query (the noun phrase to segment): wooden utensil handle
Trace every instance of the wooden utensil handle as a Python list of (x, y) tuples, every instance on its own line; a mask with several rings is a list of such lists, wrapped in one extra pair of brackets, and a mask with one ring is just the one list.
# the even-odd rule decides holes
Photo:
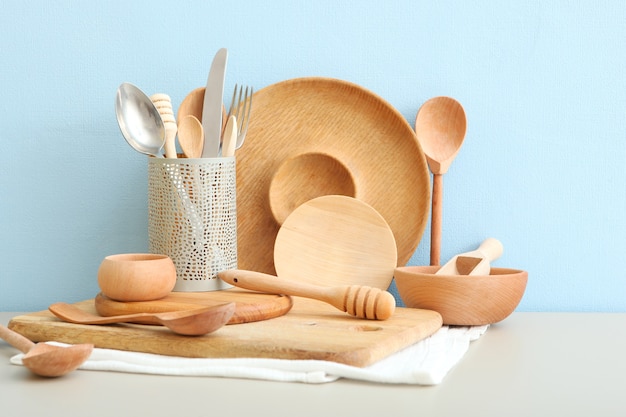
[(175, 141), (176, 136), (177, 132), (177, 126), (175, 122), (165, 122), (164, 125), (165, 126), (166, 138), (164, 148), (165, 154), (167, 158), (171, 158), (176, 159), (177, 157)]
[(442, 212), (443, 174), (433, 174), (432, 206), (431, 211), (431, 231), (430, 264), (432, 266), (440, 265), (441, 234), (442, 228)]
[(6, 327), (0, 324), (0, 339), (4, 340), (12, 346), (24, 353), (29, 352), (35, 345), (35, 343), (18, 333), (9, 329)]
[(267, 274), (253, 271), (241, 270), (229, 270), (218, 273), (218, 277), (224, 281), (230, 284), (238, 287), (256, 291), (266, 292), (276, 294), (281, 294), (299, 296), (326, 301), (327, 295), (325, 291), (325, 287), (320, 287)]
[(503, 251), (503, 246), (500, 241), (494, 238), (488, 238), (482, 242), (478, 249), (490, 262), (497, 259), (502, 255)]
[(228, 283), (239, 287), (257, 291), (267, 291), (279, 294), (292, 295), (316, 299), (330, 304), (342, 311), (354, 316), (367, 319), (386, 320), (395, 312), (395, 298), (389, 292), (373, 287), (353, 285), (354, 286), (327, 287), (312, 285), (258, 272), (239, 270), (229, 270), (218, 273), (218, 277)]

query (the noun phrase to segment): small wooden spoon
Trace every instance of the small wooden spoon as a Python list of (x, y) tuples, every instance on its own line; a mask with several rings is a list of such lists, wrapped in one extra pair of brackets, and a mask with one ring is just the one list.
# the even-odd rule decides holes
[[(191, 115), (196, 117), (202, 123), (202, 113), (205, 91), (205, 87), (198, 87), (190, 92), (183, 100), (179, 106), (176, 119), (179, 125), (186, 116)], [(222, 106), (222, 117), (223, 123), (222, 130), (226, 124), (227, 118), (226, 111), (224, 106)]]
[(395, 299), (391, 293), (380, 289), (367, 286), (354, 285), (338, 286), (331, 287), (309, 284), (258, 272), (239, 270), (226, 270), (217, 274), (219, 278), (232, 285), (251, 290), (310, 298), (326, 302), (338, 309), (358, 318), (382, 320), (386, 320), (394, 313), (396, 305)]
[(230, 157), (235, 155), (236, 145), (238, 135), (237, 126), (237, 122), (236, 117), (231, 115), (228, 119), (224, 130), (222, 148), (222, 157)]
[(190, 336), (197, 336), (207, 334), (217, 330), (227, 323), (235, 312), (235, 302), (195, 309), (160, 313), (139, 313), (105, 317), (92, 314), (70, 304), (64, 303), (55, 303), (48, 308), (54, 315), (65, 321), (78, 324), (101, 324), (126, 323), (144, 319), (153, 319), (178, 334)]
[(198, 118), (193, 115), (187, 115), (180, 120), (178, 128), (178, 137), (179, 143), (183, 151), (187, 158), (201, 158), (204, 142), (204, 134), (202, 125)]
[(94, 347), (92, 344), (81, 344), (64, 347), (41, 343), (36, 344), (20, 334), (0, 325), (0, 337), (25, 354), (22, 359), (23, 365), (37, 375), (48, 377), (55, 377), (64, 375), (78, 368), (90, 355)]
[(439, 265), (440, 257), (442, 210), (443, 176), (458, 153), (464, 140), (466, 129), (466, 118), (464, 110), (460, 103), (449, 97), (435, 97), (425, 102), (419, 110), (416, 117), (415, 128), (417, 138), (426, 156), (429, 167), (433, 175), (432, 207), (431, 220), (431, 242), (430, 265)]

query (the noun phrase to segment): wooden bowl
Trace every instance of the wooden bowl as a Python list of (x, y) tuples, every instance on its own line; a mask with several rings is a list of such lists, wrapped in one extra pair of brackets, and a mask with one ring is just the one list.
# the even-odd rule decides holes
[(164, 297), (172, 291), (176, 283), (176, 270), (173, 262), (167, 255), (132, 253), (130, 254), (120, 254), (107, 256), (100, 265), (98, 272), (98, 284), (103, 294), (116, 301), (145, 301), (156, 300)]
[(508, 317), (518, 305), (525, 291), (529, 274), (525, 271), (503, 268), (492, 268), (489, 276), (435, 275), (440, 266), (407, 266), (396, 268), (394, 275), (398, 291), (402, 300), (407, 307), (433, 310), (438, 312), (443, 316), (443, 325), (480, 325), (496, 323)]

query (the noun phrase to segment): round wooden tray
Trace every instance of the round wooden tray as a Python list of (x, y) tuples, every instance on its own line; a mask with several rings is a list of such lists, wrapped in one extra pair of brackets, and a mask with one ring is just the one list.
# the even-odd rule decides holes
[(382, 215), (393, 232), (397, 246), (397, 265), (402, 266), (410, 259), (421, 239), (430, 212), (430, 177), (425, 156), (410, 125), (398, 111), (380, 97), (357, 85), (336, 79), (315, 77), (288, 80), (263, 88), (253, 95), (251, 120), (244, 145), (237, 152), (238, 256), (238, 268), (276, 274), (273, 257), (274, 243), (281, 224), (295, 208), (315, 197), (326, 195), (347, 195), (366, 202)]
[[(94, 303), (97, 313), (103, 316), (110, 316), (145, 312), (154, 313), (183, 310), (216, 305), (232, 302), (236, 302), (236, 310), (228, 324), (235, 324), (266, 320), (284, 315), (293, 307), (293, 300), (288, 296), (260, 293), (237, 288), (232, 288), (227, 290), (200, 292), (172, 292), (164, 298), (152, 301), (130, 302), (122, 302), (113, 300), (100, 293), (95, 298)], [(148, 320), (143, 323), (155, 324)]]
[(387, 290), (392, 281), (397, 258), (397, 250), (393, 233), (381, 215), (365, 202), (346, 196), (330, 195), (315, 198), (304, 203), (295, 209), (284, 222), (277, 235), (275, 243), (274, 261), (277, 275), (284, 278), (315, 285), (333, 286), (342, 285), (363, 285)]

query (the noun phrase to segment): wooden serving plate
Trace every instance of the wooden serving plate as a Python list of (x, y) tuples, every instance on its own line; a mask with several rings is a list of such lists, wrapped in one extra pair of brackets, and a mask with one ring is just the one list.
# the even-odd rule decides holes
[[(227, 290), (202, 292), (172, 292), (164, 298), (152, 301), (130, 302), (121, 302), (113, 300), (100, 293), (95, 297), (94, 304), (97, 313), (103, 316), (109, 316), (147, 312), (154, 313), (183, 310), (207, 306), (213, 306), (232, 302), (236, 303), (235, 313), (228, 324), (237, 324), (270, 319), (286, 314), (292, 307), (292, 300), (289, 296), (259, 293), (238, 288), (232, 288)], [(157, 322), (146, 320), (141, 323), (152, 324), (158, 324)]]
[(238, 268), (275, 275), (273, 252), (275, 239), (283, 220), (296, 208), (310, 199), (325, 195), (346, 195), (366, 202), (382, 215), (393, 232), (397, 245), (397, 266), (404, 266), (415, 251), (425, 229), (430, 210), (430, 176), (425, 155), (411, 126), (400, 112), (379, 96), (353, 83), (330, 78), (307, 77), (283, 81), (266, 87), (254, 93), (249, 127), (244, 145), (237, 152)]

